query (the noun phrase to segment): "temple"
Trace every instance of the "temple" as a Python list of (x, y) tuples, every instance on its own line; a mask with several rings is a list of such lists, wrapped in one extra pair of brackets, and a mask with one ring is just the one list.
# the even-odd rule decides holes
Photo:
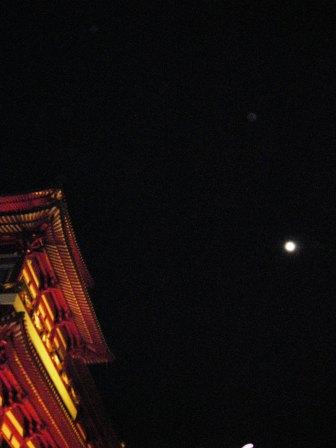
[(49, 189), (30, 193), (0, 197), (0, 416), (0, 447), (24, 448), (113, 448), (118, 446), (89, 370), (89, 364), (109, 362), (112, 358), (103, 336), (88, 293), (92, 280), (81, 256), (70, 220), (63, 192), (59, 189)]

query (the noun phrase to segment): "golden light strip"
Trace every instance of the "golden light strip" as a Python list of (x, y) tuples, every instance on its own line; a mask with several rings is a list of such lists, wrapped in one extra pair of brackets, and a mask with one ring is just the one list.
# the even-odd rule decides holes
[(6, 415), (12, 423), (13, 425), (21, 436), (23, 437), (24, 433), (23, 427), (22, 426), (17, 419), (11, 410), (8, 410), (6, 413)]
[(55, 317), (53, 312), (50, 306), (46, 296), (44, 295), (46, 294), (42, 294), (42, 299), (45, 306), (50, 316), (53, 321), (55, 320)]
[(30, 271), (32, 275), (36, 285), (38, 287), (40, 286), (40, 282), (38, 277), (33, 266), (33, 264), (32, 260), (28, 259), (27, 261), (29, 268)]
[(75, 419), (77, 414), (76, 406), (65, 386), (63, 381), (56, 368), (50, 356), (32, 321), (23, 304), (19, 295), (17, 295), (14, 303), (14, 307), (17, 312), (25, 312), (25, 319), (29, 336), (39, 356), (51, 379), (62, 399), (72, 418)]

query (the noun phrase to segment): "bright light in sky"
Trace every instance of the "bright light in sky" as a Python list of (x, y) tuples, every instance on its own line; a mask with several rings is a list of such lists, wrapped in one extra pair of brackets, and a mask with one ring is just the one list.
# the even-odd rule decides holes
[[(288, 252), (294, 252), (296, 250), (297, 246), (295, 242), (291, 241), (287, 241), (284, 246), (285, 250)], [(250, 448), (252, 447), (248, 447), (246, 448)], [(242, 447), (245, 448), (247, 447)]]
[(251, 443), (247, 443), (249, 444), (245, 444), (242, 448), (254, 448), (254, 445)]

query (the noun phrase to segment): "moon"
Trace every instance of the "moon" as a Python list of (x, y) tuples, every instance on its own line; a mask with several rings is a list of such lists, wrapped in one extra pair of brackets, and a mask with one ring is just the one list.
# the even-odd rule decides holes
[[(293, 252), (297, 249), (297, 244), (293, 241), (286, 241), (284, 245), (284, 249), (288, 252), (292, 253)], [(244, 446), (243, 448), (245, 448)]]
[(254, 448), (254, 445), (251, 443), (247, 443), (249, 444), (245, 444), (242, 448)]

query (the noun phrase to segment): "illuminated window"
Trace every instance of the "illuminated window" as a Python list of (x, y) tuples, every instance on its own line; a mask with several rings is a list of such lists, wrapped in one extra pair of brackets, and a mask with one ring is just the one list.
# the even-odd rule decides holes
[(45, 327), (46, 327), (49, 333), (50, 333), (52, 329), (52, 325), (48, 317), (47, 317), (44, 322), (45, 323)]
[(33, 260), (29, 259), (28, 258), (27, 262), (30, 272), (35, 282), (35, 284), (38, 288), (40, 286), (40, 282), (38, 277), (37, 275), (38, 269), (35, 262)]
[(21, 445), (19, 441), (15, 436), (12, 436), (12, 440), (11, 438), (10, 442), (13, 448), (20, 448), (21, 446)]
[(21, 444), (19, 440), (13, 434), (11, 430), (7, 424), (5, 423), (4, 423), (1, 428), (1, 431), (10, 444), (11, 447), (14, 448), (20, 448), (21, 446)]
[(63, 345), (64, 349), (68, 348), (67, 347), (67, 344), (65, 338), (61, 329), (59, 328), (57, 328), (57, 334), (59, 337), (59, 338)]
[(10, 429), (7, 425), (7, 424), (4, 423), (1, 428), (2, 433), (3, 433), (8, 440), (10, 440), (11, 434), (12, 436), (12, 433)]
[(53, 351), (53, 346), (49, 338), (47, 338), (45, 344), (48, 351), (49, 352)]
[(64, 372), (63, 371), (61, 375), (63, 380), (66, 385), (69, 385), (70, 383), (70, 381), (68, 375)]
[(23, 276), (24, 280), (33, 299), (35, 299), (37, 295), (37, 290), (31, 278), (27, 269), (25, 267), (23, 270)]
[(23, 276), (25, 281), (27, 285), (30, 283), (30, 278), (27, 270), (25, 269), (23, 269)]
[(35, 326), (39, 332), (42, 332), (43, 331), (43, 327), (41, 323), (41, 321), (37, 313), (34, 313), (32, 317), (33, 319), (33, 323), (34, 321)]
[(39, 305), (38, 310), (42, 317), (44, 318), (46, 317), (46, 313), (43, 306), (41, 305)]
[(69, 391), (60, 375), (60, 371), (62, 370), (62, 362), (56, 353), (52, 358), (48, 351), (46, 344), (42, 339), (42, 336), (45, 332), (42, 327), (40, 319), (36, 312), (31, 315), (26, 310), (23, 302), (21, 299), (20, 295), (17, 295), (15, 300), (14, 307), (17, 312), (25, 312), (25, 320), (29, 336), (40, 358), (50, 377), (57, 389), (72, 418), (75, 419), (77, 414), (77, 407), (78, 401), (73, 398), (70, 389)]
[(56, 365), (59, 366), (61, 365), (60, 359), (59, 359), (58, 355), (54, 353), (52, 356), (53, 360), (54, 360)]
[(55, 319), (54, 313), (51, 307), (50, 302), (45, 294), (43, 294), (42, 297), (43, 302), (46, 309), (52, 321), (56, 320)]
[(22, 426), (18, 420), (18, 419), (11, 410), (7, 410), (6, 415), (11, 422), (12, 424), (20, 435), (23, 436), (24, 431)]

